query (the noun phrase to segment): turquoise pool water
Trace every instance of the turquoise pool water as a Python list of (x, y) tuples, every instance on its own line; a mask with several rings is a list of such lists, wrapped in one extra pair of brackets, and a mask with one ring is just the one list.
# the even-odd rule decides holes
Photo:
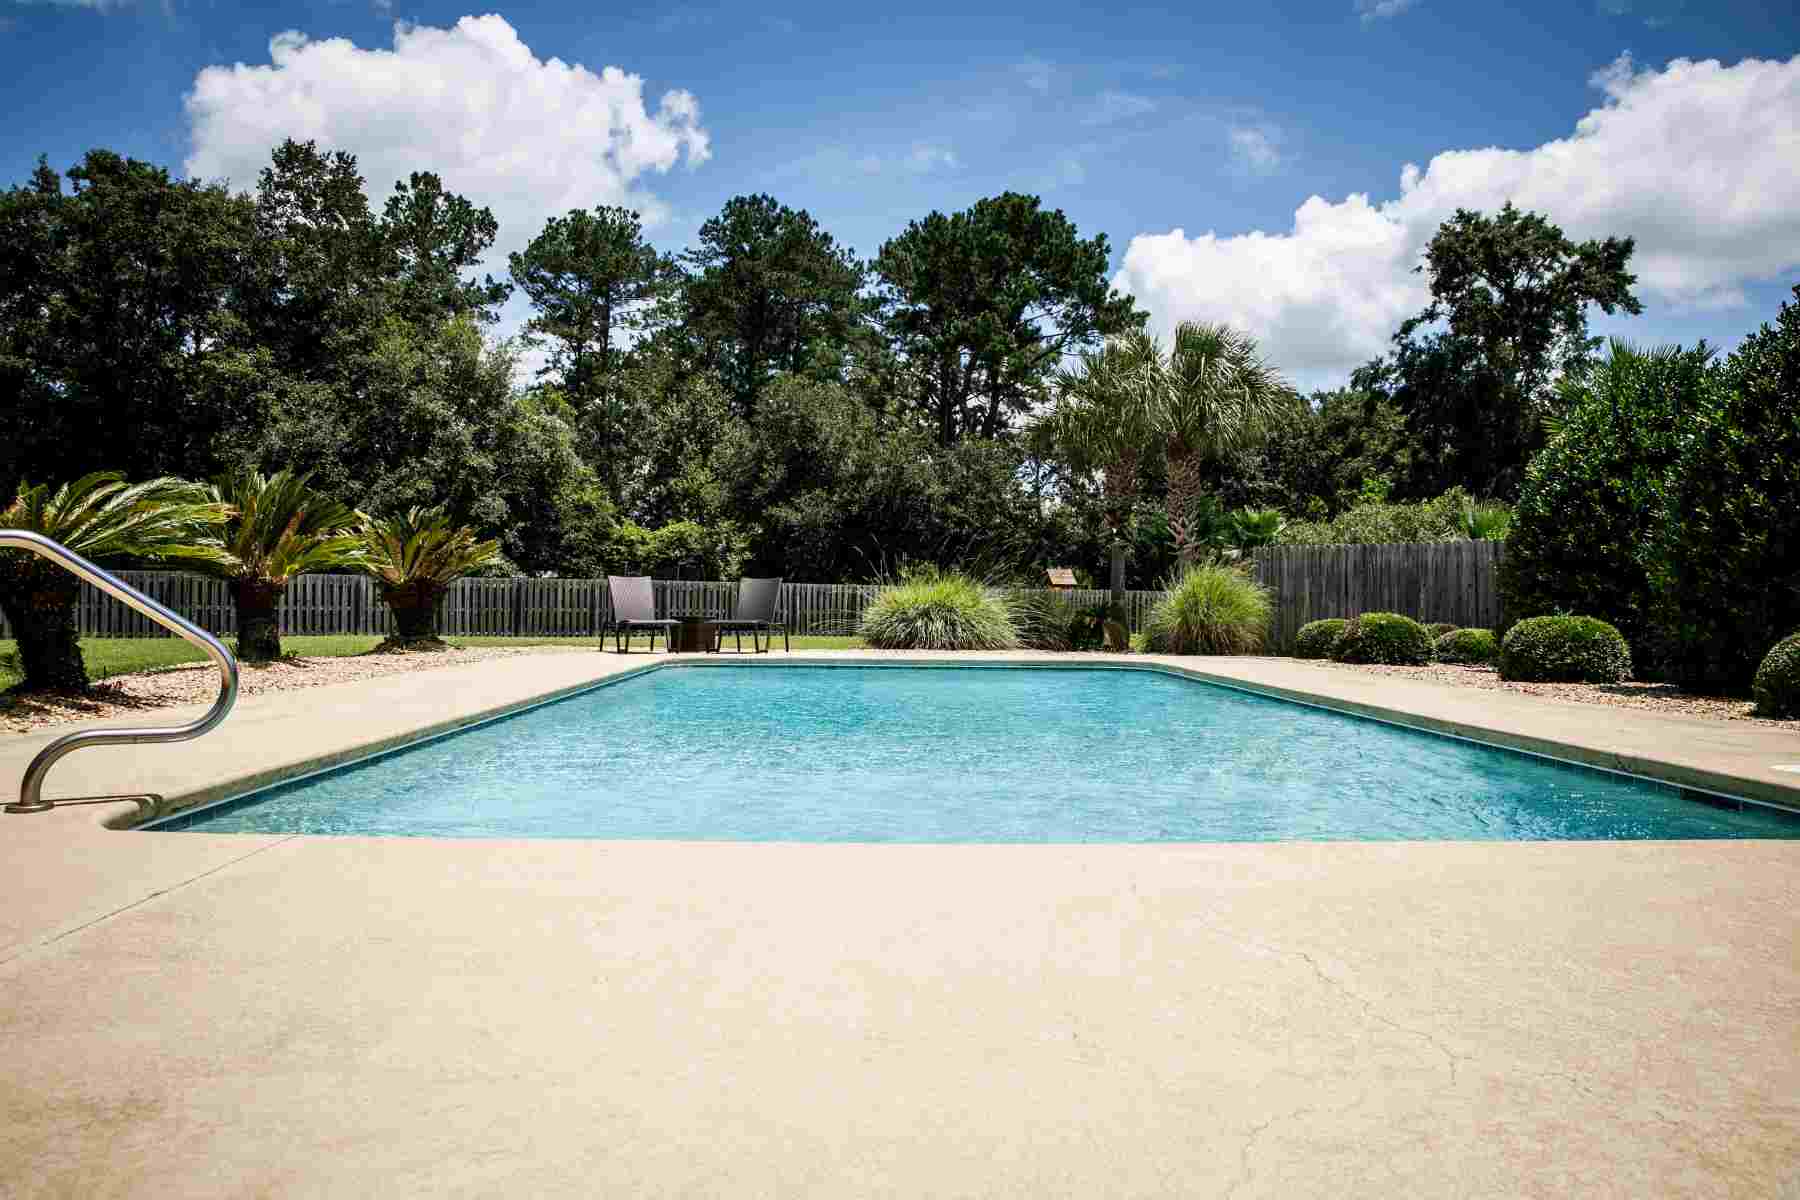
[(940, 843), (1483, 839), (1496, 840), (1800, 837), (1800, 821), (1756, 809), (1741, 811), (1699, 803), (1671, 787), (1394, 727), (1159, 673), (1105, 669), (711, 666), (657, 670), (425, 744), (164, 822), (161, 829), (411, 836)]

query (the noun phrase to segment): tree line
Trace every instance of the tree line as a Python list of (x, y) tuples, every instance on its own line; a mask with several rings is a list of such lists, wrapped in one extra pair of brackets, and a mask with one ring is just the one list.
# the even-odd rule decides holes
[[(908, 560), (975, 563), (1000, 572), (1070, 564), (1100, 578), (1113, 545), (1127, 543), (1130, 582), (1150, 586), (1235, 509), (1276, 509), (1291, 519), (1325, 520), (1372, 498), (1429, 499), (1451, 488), (1510, 500), (1559, 409), (1560, 387), (1589, 368), (1588, 311), (1636, 311), (1628, 237), (1574, 243), (1541, 214), (1460, 212), (1437, 233), (1422, 262), (1432, 302), (1396, 332), (1392, 352), (1356, 371), (1346, 387), (1298, 398), (1248, 343), (1243, 366), (1268, 371), (1271, 399), (1241, 436), (1165, 426), (1133, 451), (1128, 484), (1047, 431), (1047, 415), (1082, 391), (1089, 359), (1150, 341), (1165, 364), (1205, 360), (1145, 338), (1146, 313), (1108, 284), (1109, 244), (1031, 196), (1010, 192), (912, 221), (863, 261), (807, 214), (764, 194), (733, 197), (677, 255), (651, 246), (634, 211), (602, 206), (553, 217), (497, 278), (481, 272), (500, 230), (491, 212), (421, 169), (374, 203), (352, 155), (287, 140), (245, 193), (97, 149), (60, 175), (45, 162), (0, 200), (0, 492), (106, 469), (133, 479), (291, 470), (328, 498), (375, 514), (433, 505), (502, 545), (507, 569), (580, 577), (615, 572), (728, 576), (742, 570), (820, 581), (871, 579)], [(501, 305), (517, 294), (532, 310), (518, 339), (493, 337)]]

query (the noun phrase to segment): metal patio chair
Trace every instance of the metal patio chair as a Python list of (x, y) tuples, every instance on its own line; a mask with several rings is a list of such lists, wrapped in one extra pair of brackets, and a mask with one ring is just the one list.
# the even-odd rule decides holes
[(650, 651), (654, 652), (656, 635), (659, 630), (664, 636), (666, 652), (670, 647), (670, 631), (680, 623), (676, 620), (656, 617), (653, 585), (650, 577), (626, 577), (608, 576), (608, 585), (611, 598), (613, 618), (611, 629), (614, 634), (616, 652), (629, 653), (631, 632), (638, 629), (648, 630), (650, 640)]
[(767, 635), (768, 646), (772, 647), (773, 634), (778, 631), (784, 636), (784, 652), (792, 650), (787, 625), (774, 619), (783, 578), (769, 579), (741, 578), (733, 616), (718, 623), (720, 643), (726, 631), (735, 634), (737, 651), (741, 652), (741, 633), (747, 631), (752, 632), (754, 652), (766, 652), (767, 648), (759, 642), (759, 635)]

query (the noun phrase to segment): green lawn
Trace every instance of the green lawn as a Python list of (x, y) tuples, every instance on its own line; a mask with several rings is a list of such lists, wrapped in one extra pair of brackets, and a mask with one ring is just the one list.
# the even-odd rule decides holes
[[(93, 680), (205, 660), (205, 654), (178, 638), (85, 638), (81, 644), (89, 675)], [(283, 636), (284, 651), (305, 656), (335, 656), (360, 654), (370, 651), (382, 640), (375, 636)], [(598, 638), (452, 637), (445, 639), (456, 646), (564, 646), (572, 648), (590, 648), (598, 645)], [(0, 639), (0, 690), (12, 686), (21, 680), (16, 661), (16, 646), (11, 640)], [(793, 649), (843, 649), (859, 645), (854, 637), (798, 636), (792, 638)], [(648, 642), (642, 637), (633, 640), (633, 646), (642, 650)], [(610, 651), (612, 643), (609, 636), (605, 644)]]

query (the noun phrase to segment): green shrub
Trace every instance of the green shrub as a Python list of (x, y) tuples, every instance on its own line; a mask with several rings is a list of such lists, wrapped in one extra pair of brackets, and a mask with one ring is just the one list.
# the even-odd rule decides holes
[(1483, 664), (1492, 662), (1498, 656), (1499, 644), (1492, 630), (1477, 628), (1454, 629), (1438, 637), (1435, 642), (1435, 655), (1440, 662), (1463, 664)]
[(1565, 414), (1547, 446), (1530, 462), (1498, 574), (1504, 610), (1514, 619), (1569, 612), (1595, 613), (1615, 625), (1633, 647), (1651, 645), (1653, 551), (1668, 509), (1667, 492), (1683, 429), (1718, 381), (1718, 371), (1708, 365), (1711, 351), (1667, 348), (1644, 352), (1615, 340), (1608, 357), (1597, 362), (1583, 379), (1570, 381), (1561, 389)]
[(1774, 329), (1766, 325), (1743, 342), (1722, 369), (1723, 383), (1683, 430), (1680, 455), (1672, 472), (1663, 537), (1656, 546), (1655, 617), (1661, 634), (1656, 648), (1673, 678), (1690, 687), (1747, 692), (1769, 647), (1800, 625), (1800, 541), (1795, 514), (1800, 514), (1800, 286), (1795, 286), (1794, 301), (1782, 306)]
[(869, 647), (881, 649), (980, 650), (1012, 649), (1020, 645), (1012, 601), (1005, 594), (961, 573), (931, 567), (910, 569), (898, 582), (884, 587), (864, 612), (858, 634)]
[(1753, 687), (1757, 715), (1780, 718), (1800, 718), (1800, 630), (1776, 644), (1764, 658), (1754, 678)]
[(677, 577), (682, 570), (706, 579), (722, 579), (736, 577), (746, 556), (747, 537), (729, 521), (706, 526), (690, 521), (677, 521), (650, 530), (627, 520), (609, 530), (600, 549), (609, 574), (654, 576), (658, 578)]
[(1339, 662), (1402, 665), (1423, 665), (1431, 662), (1433, 643), (1430, 632), (1418, 622), (1401, 614), (1376, 612), (1363, 614), (1350, 620), (1333, 650), (1332, 658)]
[(1150, 613), (1140, 645), (1146, 652), (1172, 654), (1248, 654), (1260, 650), (1265, 644), (1273, 609), (1269, 590), (1236, 567), (1217, 564), (1191, 566), (1165, 584), (1166, 596)]
[(1468, 539), (1471, 529), (1486, 538), (1502, 537), (1512, 511), (1500, 502), (1475, 502), (1462, 488), (1453, 488), (1434, 499), (1410, 503), (1397, 503), (1374, 499), (1364, 500), (1331, 520), (1290, 522), (1277, 533), (1278, 544), (1357, 544), (1426, 543)]
[(1557, 615), (1531, 618), (1514, 625), (1503, 640), (1499, 660), (1499, 675), (1509, 681), (1615, 683), (1630, 677), (1632, 667), (1630, 649), (1615, 626), (1593, 617)]
[(1029, 589), (1011, 593), (1008, 599), (1020, 644), (1023, 648), (1050, 651), (1078, 651), (1099, 649), (1104, 643), (1104, 624), (1107, 604), (1080, 606), (1067, 596), (1045, 589)]
[(1427, 630), (1431, 633), (1434, 639), (1439, 638), (1448, 633), (1456, 631), (1460, 627), (1453, 623), (1447, 622), (1433, 622), (1426, 625)]
[(1349, 623), (1345, 618), (1328, 618), (1309, 622), (1296, 631), (1294, 657), (1304, 659), (1324, 659), (1329, 658), (1336, 643)]

